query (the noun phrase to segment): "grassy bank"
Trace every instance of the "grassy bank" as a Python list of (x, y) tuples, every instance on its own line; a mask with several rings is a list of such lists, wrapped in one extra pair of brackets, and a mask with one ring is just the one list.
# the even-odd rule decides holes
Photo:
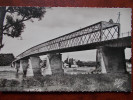
[(0, 79), (0, 91), (130, 91), (131, 89), (131, 75), (127, 74), (94, 74), (76, 75), (65, 75), (55, 74), (55, 75), (39, 77), (28, 77), (20, 81), (13, 79), (15, 80)]

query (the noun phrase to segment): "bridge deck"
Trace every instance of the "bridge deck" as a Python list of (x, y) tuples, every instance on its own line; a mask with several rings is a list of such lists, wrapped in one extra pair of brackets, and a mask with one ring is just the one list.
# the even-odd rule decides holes
[(122, 38), (116, 39), (106, 41), (91, 43), (92, 44), (88, 44), (77, 46), (76, 46), (65, 48), (54, 50), (52, 50), (44, 52), (40, 52), (25, 56), (25, 57), (33, 55), (34, 56), (38, 56), (45, 55), (49, 53), (60, 53), (71, 52), (78, 51), (89, 50), (96, 49), (100, 46), (116, 47), (121, 47), (125, 48), (126, 47), (131, 48), (131, 37), (126, 37)]

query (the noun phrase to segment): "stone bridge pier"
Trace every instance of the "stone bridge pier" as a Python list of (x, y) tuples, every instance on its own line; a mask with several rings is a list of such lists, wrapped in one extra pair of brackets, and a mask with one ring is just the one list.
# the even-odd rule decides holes
[(19, 73), (20, 69), (20, 61), (16, 61), (18, 62), (14, 62), (13, 65), (16, 69), (17, 73)]
[(20, 61), (17, 61), (15, 62), (12, 63), (13, 68), (14, 66), (18, 74), (19, 73), (23, 73), (23, 69), (21, 65), (20, 67)]
[(15, 66), (17, 73), (23, 73), (23, 77), (30, 76), (35, 76), (42, 75), (41, 72), (40, 62), (40, 58), (38, 57), (29, 57), (29, 60), (28, 58), (26, 59), (22, 59), (19, 61), (14, 62), (13, 65), (14, 66)]
[(33, 75), (36, 76), (41, 76), (42, 75), (41, 70), (40, 61), (41, 61), (39, 56), (33, 56), (29, 58), (30, 65), (32, 70), (33, 70)]
[(50, 68), (51, 67), (52, 74), (58, 74), (56, 73), (61, 74), (63, 74), (62, 63), (62, 54), (58, 53), (54, 54), (47, 54), (47, 55), (49, 62), (48, 60), (49, 64)]
[(126, 71), (126, 65), (125, 58), (125, 54), (124, 49), (126, 48), (118, 47), (109, 47), (103, 46), (105, 47), (99, 47), (97, 50), (96, 58), (97, 64), (97, 68), (101, 68), (101, 72), (104, 73), (122, 73), (120, 72), (125, 73)]
[(23, 77), (26, 77), (27, 73), (27, 68), (28, 70), (29, 64), (28, 59), (23, 59), (25, 60), (20, 60), (20, 66), (22, 66), (23, 72)]
[[(20, 70), (20, 68), (22, 68), (21, 70), (23, 71), (22, 74), (23, 72), (23, 77), (30, 76), (38, 76), (42, 75), (41, 67), (40, 65), (40, 61), (41, 61), (39, 56), (31, 56), (28, 58), (22, 59), (19, 61), (14, 62), (14, 65), (17, 71), (17, 74)], [(47, 54), (47, 60), (46, 67), (48, 67), (46, 71), (45, 72), (49, 74), (49, 75), (58, 73), (59, 74), (63, 74), (62, 63), (62, 55), (59, 53), (55, 53), (57, 54)]]

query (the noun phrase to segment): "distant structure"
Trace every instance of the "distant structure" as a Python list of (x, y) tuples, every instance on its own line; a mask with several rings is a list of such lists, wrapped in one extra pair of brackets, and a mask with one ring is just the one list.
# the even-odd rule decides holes
[(116, 23), (120, 23), (120, 15), (121, 15), (119, 11), (118, 16)]
[(68, 68), (75, 67), (96, 67), (96, 62), (94, 61), (83, 61), (77, 60), (73, 58), (68, 58), (64, 61), (65, 67), (70, 67)]
[(9, 66), (15, 58), (13, 54), (12, 53), (8, 53), (6, 54), (0, 54), (0, 66)]

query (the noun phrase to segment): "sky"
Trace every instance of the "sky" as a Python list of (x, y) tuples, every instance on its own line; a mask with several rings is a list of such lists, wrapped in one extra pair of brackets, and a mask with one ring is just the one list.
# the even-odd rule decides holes
[[(108, 21), (112, 18), (114, 22), (116, 22), (118, 17), (118, 12), (122, 13), (121, 14), (120, 19), (121, 29), (121, 33), (128, 32), (126, 31), (131, 31), (131, 8), (91, 8), (85, 7), (81, 8), (75, 7), (53, 7), (49, 9), (46, 9), (46, 13), (41, 21), (38, 21), (36, 18), (33, 23), (29, 21), (25, 22), (26, 26), (26, 27), (23, 33), (22, 34), (22, 40), (19, 39), (21, 38), (15, 38), (13, 39), (6, 36), (4, 36), (4, 38), (3, 43), (6, 45), (2, 48), (1, 53), (12, 53), (16, 56), (26, 50), (38, 44), (42, 43), (46, 41), (57, 37), (71, 32), (90, 25), (101, 21)], [(66, 59), (67, 56), (72, 57), (76, 59), (83, 60), (87, 61), (88, 60), (94, 61), (96, 56), (96, 50), (89, 50), (85, 51), (79, 52), (74, 52), (64, 53), (63, 55), (63, 59)], [(126, 51), (126, 56), (128, 59), (131, 55), (131, 50), (129, 49), (127, 50)]]

